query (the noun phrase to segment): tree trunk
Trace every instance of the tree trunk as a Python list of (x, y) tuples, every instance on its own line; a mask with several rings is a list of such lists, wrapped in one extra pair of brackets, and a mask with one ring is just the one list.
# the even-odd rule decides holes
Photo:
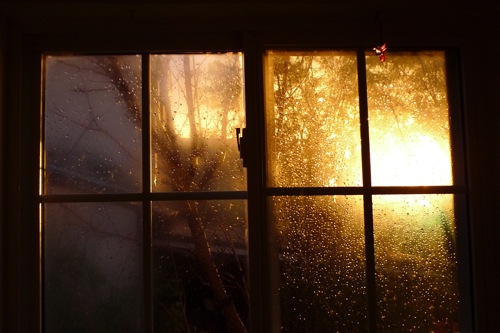
[(233, 301), (227, 293), (223, 284), (213, 257), (211, 253), (210, 246), (203, 227), (197, 213), (191, 214), (194, 210), (192, 203), (188, 202), (186, 204), (186, 211), (190, 212), (188, 218), (188, 222), (195, 248), (196, 255), (212, 290), (217, 304), (226, 319), (227, 328), (232, 333), (245, 333), (247, 332), (246, 328), (240, 318)]

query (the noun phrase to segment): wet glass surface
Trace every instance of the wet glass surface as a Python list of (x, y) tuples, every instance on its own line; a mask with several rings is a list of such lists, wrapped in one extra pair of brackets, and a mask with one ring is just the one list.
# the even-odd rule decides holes
[(141, 57), (133, 55), (128, 56), (47, 56), (44, 60), (45, 71), (44, 122), (44, 193), (49, 194), (82, 193), (116, 193), (140, 191), (142, 186), (141, 145)]
[(434, 185), (452, 185), (452, 174), (449, 119), (444, 52), (395, 52), (382, 64), (376, 55), (367, 56), (367, 78), (372, 178), (372, 184), (376, 186), (411, 186)]
[[(230, 333), (234, 332), (226, 327), (236, 318), (248, 326), (248, 290), (246, 230), (247, 226), (246, 215), (246, 202), (242, 200), (225, 200), (223, 201), (191, 201), (153, 202), (153, 269), (154, 327), (156, 332), (197, 332)], [(226, 313), (229, 308), (237, 312)]]
[(367, 306), (365, 260), (363, 213), (363, 201), (361, 196), (305, 197), (270, 197), (270, 216), (278, 247), (278, 256), (280, 280), (281, 320), (282, 332), (367, 332)]
[(458, 331), (458, 316), (459, 300), (455, 220), (453, 204), (453, 195), (406, 195), (374, 196), (373, 202), (378, 314), (378, 327), (380, 332), (417, 332), (425, 333), (438, 330), (439, 325), (451, 325)]
[(239, 156), (235, 129), (245, 127), (244, 91), (243, 76), (243, 55), (239, 53), (221, 54), (173, 55), (153, 55), (151, 61), (152, 79), (151, 83), (152, 127), (152, 156), (153, 192), (246, 190), (246, 174)]
[(44, 247), (43, 260), (44, 332), (117, 332), (143, 332), (142, 253), (142, 205), (138, 203), (55, 203), (44, 205), (44, 220), (43, 239)]
[(307, 187), (360, 186), (362, 182), (361, 172), (360, 135), (356, 54), (352, 52), (294, 52), (268, 51), (265, 57), (266, 117), (266, 132), (268, 179), (268, 187)]

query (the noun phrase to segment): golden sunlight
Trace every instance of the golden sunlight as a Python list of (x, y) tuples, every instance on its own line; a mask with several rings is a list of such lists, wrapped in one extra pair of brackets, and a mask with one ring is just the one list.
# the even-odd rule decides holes
[(451, 159), (450, 153), (446, 143), (440, 142), (431, 136), (423, 134), (417, 134), (404, 141), (400, 141), (394, 136), (390, 134), (386, 134), (382, 144), (374, 145), (371, 150), (372, 170), (372, 181), (373, 185), (392, 186), (418, 186), (447, 185), (452, 184)]
[(244, 108), (243, 53), (224, 53), (222, 54), (160, 55), (153, 56), (152, 69), (153, 67), (152, 99), (159, 107), (158, 114), (160, 123), (171, 122), (171, 128), (179, 138), (210, 137), (216, 137), (224, 139), (234, 138), (233, 128), (244, 127), (244, 120), (242, 116)]
[[(402, 187), (453, 185), (451, 158), (450, 120), (443, 52), (394, 52), (382, 65), (376, 55), (366, 56), (369, 140), (361, 136), (360, 126), (366, 119), (360, 110), (356, 54), (347, 52), (307, 52), (269, 51), (265, 57), (267, 170), (269, 187), (371, 187), (363, 182), (362, 148), (370, 150), (371, 180), (373, 186)], [(281, 311), (282, 321), (292, 331), (307, 323), (302, 331), (324, 319), (322, 325), (326, 330), (363, 331), (363, 324), (358, 318), (366, 318), (363, 290), (366, 279), (363, 256), (365, 249), (364, 236), (365, 210), (371, 203), (375, 259), (375, 273), (379, 328), (384, 331), (400, 331), (431, 332), (441, 317), (454, 322), (458, 313), (455, 224), (455, 194), (421, 193), (419, 189), (411, 189), (412, 194), (372, 194), (370, 203), (360, 195), (332, 196), (277, 195), (269, 197), (269, 215), (275, 232), (279, 253)], [(296, 318), (301, 318), (301, 322), (292, 322)]]

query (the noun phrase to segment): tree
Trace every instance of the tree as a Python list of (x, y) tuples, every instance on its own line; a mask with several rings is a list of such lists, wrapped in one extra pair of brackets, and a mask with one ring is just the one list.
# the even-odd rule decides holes
[[(242, 87), (241, 74), (241, 67), (237, 66), (238, 56), (228, 57), (213, 60), (206, 56), (198, 57), (184, 56), (157, 56), (152, 61), (153, 73), (152, 82), (158, 86), (153, 88), (154, 100), (153, 112), (159, 116), (153, 118), (152, 129), (153, 154), (158, 157), (155, 163), (155, 188), (173, 191), (204, 191), (239, 188), (243, 185), (242, 171), (238, 170), (237, 152), (234, 148), (235, 140), (229, 136), (228, 126), (234, 126), (234, 121), (241, 116), (241, 104), (236, 103), (241, 100)], [(224, 316), (229, 332), (242, 332), (246, 330), (234, 303), (225, 286), (211, 248), (210, 233), (230, 242), (230, 246), (235, 246), (233, 237), (228, 237), (224, 230), (235, 223), (223, 223), (217, 226), (218, 230), (207, 230), (207, 224), (214, 224), (218, 221), (229, 221), (227, 214), (218, 214), (215, 209), (207, 207), (213, 205), (206, 202), (184, 201), (175, 207), (184, 218), (189, 228), (195, 255), (204, 277), (211, 288), (216, 305)], [(245, 235), (238, 236), (240, 242)], [(221, 85), (221, 80), (225, 81), (225, 85)], [(170, 228), (166, 222), (166, 230)]]
[[(355, 54), (347, 52), (308, 52), (302, 55), (291, 52), (272, 52), (267, 59), (272, 82), (267, 88), (268, 100), (273, 100), (266, 106), (269, 158), (271, 181), (274, 186), (311, 187), (358, 185), (361, 177), (359, 122), (356, 61)], [(365, 287), (362, 203), (359, 197), (296, 196), (292, 197), (275, 197), (272, 201), (272, 220), (279, 248), (281, 310), (282, 332), (321, 332), (328, 330), (343, 332), (363, 332), (366, 328), (366, 291)]]
[[(238, 190), (245, 190), (244, 172), (238, 159), (233, 127), (243, 127), (242, 68), (240, 55), (151, 55), (151, 133), (142, 133), (141, 77), (140, 56), (54, 57), (47, 68), (45, 101), (46, 193), (136, 193), (142, 189), (142, 135), (151, 135), (152, 192), (162, 194)], [(279, 187), (361, 187), (362, 183), (356, 53), (347, 52), (270, 52), (267, 58), (266, 134), (269, 185)], [(245, 206), (237, 200), (174, 200), (152, 202), (154, 263), (155, 329), (177, 332), (209, 331), (223, 332), (244, 332), (248, 302), (245, 275)], [(360, 196), (278, 196), (271, 199), (271, 222), (276, 233), (280, 269), (283, 330), (287, 332), (323, 332), (325, 327), (344, 332), (366, 330), (366, 302), (363, 210)], [(416, 332), (432, 330), (433, 321), (456, 320), (458, 299), (457, 295), (452, 196), (434, 196), (419, 207), (414, 196), (373, 197), (379, 304), (382, 308), (380, 322), (382, 329), (391, 329), (391, 325), (410, 327)], [(411, 152), (415, 151), (416, 138), (424, 132), (449, 150), (449, 126), (443, 58), (432, 52), (389, 57), (381, 66), (376, 56), (367, 59), (371, 161), (373, 168), (380, 147), (395, 145), (388, 137)], [(96, 212), (90, 209), (81, 219), (68, 220), (74, 229), (93, 233), (69, 244), (85, 250), (89, 239), (103, 237), (110, 247), (120, 244), (129, 251), (140, 245), (140, 231), (116, 229), (116, 222), (126, 213), (110, 216), (107, 209)], [(94, 265), (98, 260), (84, 260), (85, 266), (101, 271), (104, 265)], [(46, 229), (63, 228), (47, 218)], [(137, 211), (137, 203), (131, 203), (128, 211)], [(81, 212), (83, 205), (65, 211)], [(409, 305), (413, 299), (424, 305)]]
[[(140, 58), (135, 56), (100, 56), (96, 57), (56, 57), (49, 59), (46, 75), (46, 193), (126, 193), (139, 191), (141, 182), (141, 129), (142, 125), (141, 84)], [(231, 128), (242, 125), (242, 88), (241, 57), (236, 54), (215, 56), (152, 56), (151, 126), (153, 191), (179, 192), (196, 191), (240, 190), (245, 188), (244, 178)], [(190, 281), (185, 288), (204, 288), (205, 283), (209, 286), (207, 299), (214, 307), (204, 311), (221, 312), (224, 323), (222, 327), (230, 332), (247, 332), (235, 304), (236, 295), (246, 295), (244, 258), (238, 253), (245, 248), (245, 225), (244, 206), (233, 201), (176, 201), (168, 203), (153, 202), (155, 265), (155, 288), (159, 290), (155, 311), (161, 315), (164, 293), (168, 288), (161, 286), (163, 282), (179, 286), (186, 281)], [(198, 329), (195, 324), (188, 323), (191, 315), (186, 307), (186, 295), (191, 291), (185, 290), (173, 295), (178, 305), (169, 308), (163, 315), (171, 315), (175, 311), (179, 324), (173, 329), (189, 331)], [(182, 264), (184, 271), (162, 274), (160, 265), (165, 264), (160, 258), (169, 253), (174, 261), (183, 257), (189, 262), (190, 255), (186, 256), (186, 251), (193, 254), (194, 261)], [(111, 236), (105, 241), (112, 243), (124, 237), (120, 233), (109, 235), (109, 217), (102, 225), (97, 225), (95, 232)], [(136, 244), (140, 244), (140, 232), (134, 235)], [(46, 228), (51, 229), (54, 221), (45, 221)], [(73, 244), (74, 248), (84, 247), (82, 241)], [(189, 267), (192, 277), (184, 275)], [(87, 220), (82, 229), (91, 225)], [(239, 306), (240, 311), (245, 311), (245, 306)], [(226, 206), (233, 210), (229, 215)], [(238, 287), (242, 290), (227, 290)], [(93, 212), (86, 219), (92, 219)]]

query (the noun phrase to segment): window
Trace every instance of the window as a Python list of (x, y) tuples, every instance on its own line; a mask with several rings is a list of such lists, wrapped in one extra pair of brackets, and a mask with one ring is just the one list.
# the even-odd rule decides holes
[(231, 332), (241, 330), (248, 321), (246, 267), (246, 175), (239, 158), (234, 128), (245, 126), (242, 55), (236, 52), (226, 54), (89, 56), (45, 56), (43, 196), (43, 244), (44, 327), (47, 332), (143, 332), (145, 323), (145, 303), (152, 297), (153, 327), (155, 331), (178, 332), (198, 331), (225, 332), (228, 323)]
[[(452, 56), (443, 51), (391, 52), (383, 64), (375, 54), (361, 50), (300, 51), (269, 48), (257, 62), (245, 60), (242, 53), (223, 53), (44, 56), (43, 122), (40, 195), (43, 242), (43, 325), (46, 332), (72, 331), (243, 332), (250, 330), (279, 332), (418, 332), (470, 330), (470, 302), (468, 298), (466, 192), (461, 164), (460, 125)], [(245, 72), (254, 73), (263, 67), (262, 82), (244, 82)], [(264, 101), (256, 110), (245, 110), (245, 101), (257, 101), (261, 93)], [(235, 129), (248, 127), (241, 141)], [(239, 154), (250, 165), (247, 173)]]
[(275, 259), (279, 268), (279, 290), (281, 327), (284, 332), (319, 332), (325, 329), (341, 332), (379, 332), (407, 332), (458, 331), (461, 318), (456, 226), (465, 218), (463, 212), (464, 200), (460, 177), (452, 172), (452, 148), (450, 127), (455, 120), (450, 111), (445, 51), (393, 52), (385, 63), (381, 63), (376, 54), (352, 51), (330, 51), (302, 52), (269, 50), (265, 57), (266, 98), (267, 196), (270, 223), (277, 248)]

